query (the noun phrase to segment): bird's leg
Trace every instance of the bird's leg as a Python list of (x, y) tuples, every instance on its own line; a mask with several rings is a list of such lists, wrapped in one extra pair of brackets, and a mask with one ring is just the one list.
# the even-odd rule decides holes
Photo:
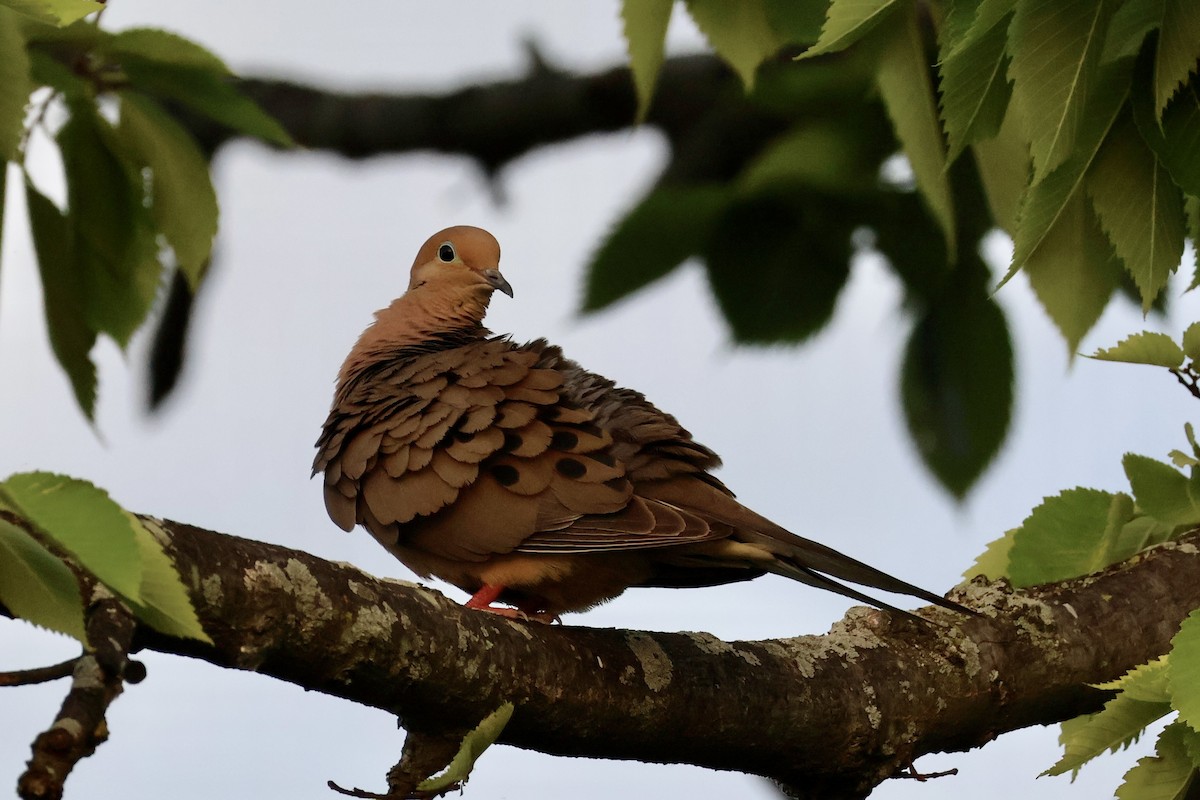
[(527, 615), (518, 609), (505, 607), (498, 607), (492, 605), (504, 591), (506, 587), (502, 585), (485, 584), (465, 603), (464, 607), (484, 611), (513, 619), (526, 619)]
[(532, 606), (515, 608), (492, 606), (507, 587), (501, 585), (485, 584), (465, 603), (465, 607), (488, 612), (511, 619), (530, 620), (549, 624), (556, 621), (561, 622), (558, 616)]
[(479, 589), (472, 596), (465, 604), (466, 607), (475, 609), (490, 610), (492, 605), (506, 588), (502, 585), (485, 584)]

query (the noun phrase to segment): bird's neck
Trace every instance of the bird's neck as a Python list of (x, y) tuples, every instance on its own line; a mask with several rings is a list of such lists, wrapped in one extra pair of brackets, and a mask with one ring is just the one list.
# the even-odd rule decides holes
[(375, 320), (361, 335), (342, 367), (338, 382), (343, 382), (367, 365), (386, 359), (391, 359), (405, 350), (427, 351), (445, 346), (456, 346), (487, 337), (490, 332), (481, 325), (491, 294), (474, 293), (454, 298), (409, 291), (375, 314)]

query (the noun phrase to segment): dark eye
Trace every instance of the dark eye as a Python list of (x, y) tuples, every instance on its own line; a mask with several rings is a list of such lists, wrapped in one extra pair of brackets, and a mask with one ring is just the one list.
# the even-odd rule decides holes
[(454, 261), (456, 256), (455, 251), (452, 245), (448, 243), (443, 243), (438, 250), (438, 258), (443, 262), (448, 263)]

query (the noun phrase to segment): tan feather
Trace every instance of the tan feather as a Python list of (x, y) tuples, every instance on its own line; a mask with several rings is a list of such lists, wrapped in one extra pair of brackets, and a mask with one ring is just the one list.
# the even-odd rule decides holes
[(465, 433), (477, 433), (490, 425), (495, 421), (497, 414), (497, 407), (493, 404), (473, 406), (459, 423), (459, 430)]
[(475, 480), (479, 472), (478, 463), (463, 462), (454, 458), (444, 450), (438, 450), (433, 453), (431, 467), (447, 485), (457, 489), (467, 485)]
[(496, 421), (497, 428), (519, 428), (524, 426), (534, 419), (538, 412), (538, 408), (530, 403), (511, 401), (506, 401), (499, 409), (499, 416)]
[(515, 431), (510, 431), (504, 434), (503, 450), (515, 456), (528, 458), (542, 453), (550, 447), (552, 439), (552, 432), (549, 426), (537, 420), (533, 420), (528, 424)]
[(520, 495), (529, 496), (540, 494), (547, 489), (554, 474), (553, 463), (550, 459), (521, 459), (510, 457), (498, 457), (489, 461), (488, 469), (493, 478), (507, 490)]
[(500, 450), (504, 443), (504, 432), (497, 428), (488, 428), (475, 434), (457, 432), (446, 446), (447, 452), (457, 460), (468, 462), (477, 463)]
[(447, 505), (457, 497), (458, 492), (444, 481), (432, 468), (406, 474), (402, 479), (392, 479), (385, 471), (375, 470), (368, 474), (362, 485), (362, 499), (376, 519), (385, 524), (394, 523), (406, 523), (417, 517), (431, 514)]

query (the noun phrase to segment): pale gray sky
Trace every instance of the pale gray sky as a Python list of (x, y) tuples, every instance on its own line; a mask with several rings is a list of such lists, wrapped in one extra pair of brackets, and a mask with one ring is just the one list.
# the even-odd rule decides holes
[[(414, 250), (431, 232), (450, 224), (478, 224), (496, 233), (516, 299), (497, 296), (488, 325), (522, 340), (547, 336), (588, 367), (645, 393), (725, 457), (722, 477), (746, 504), (788, 526), (935, 591), (949, 588), (989, 540), (1017, 524), (1042, 497), (1076, 485), (1124, 489), (1120, 458), (1128, 450), (1160, 458), (1180, 444), (1195, 401), (1150, 369), (1080, 360), (1068, 370), (1064, 347), (1021, 278), (998, 293), (1015, 331), (1020, 388), (1012, 434), (997, 462), (965, 504), (957, 508), (929, 481), (907, 438), (895, 391), (906, 326), (897, 280), (866, 258), (856, 266), (833, 325), (801, 349), (748, 350), (731, 347), (700, 270), (692, 265), (610, 313), (582, 320), (575, 316), (584, 263), (609, 228), (652, 181), (666, 148), (652, 130), (598, 137), (541, 151), (513, 165), (500, 176), (507, 203), (498, 208), (477, 170), (463, 159), (407, 155), (352, 164), (322, 155), (278, 154), (248, 143), (230, 147), (218, 164), (221, 263), (196, 313), (189, 366), (179, 396), (157, 420), (139, 412), (143, 340), (127, 360), (109, 342), (101, 345), (100, 441), (73, 407), (67, 382), (51, 362), (19, 191), (9, 200), (0, 277), (0, 473), (44, 468), (94, 480), (130, 509), (303, 549), (383, 575), (412, 577), (363, 533), (343, 534), (327, 519), (308, 465), (340, 361), (373, 312), (403, 290)], [(148, 653), (149, 680), (128, 689), (109, 713), (112, 739), (81, 764), (67, 784), (68, 798), (332, 797), (324, 781), (382, 789), (384, 772), (398, 756), (402, 738), (389, 716), (267, 679)], [(111, 0), (105, 23), (112, 28), (149, 25), (172, 29), (206, 44), (244, 73), (295, 76), (345, 88), (435, 90), (520, 74), (525, 67), (522, 37), (532, 37), (553, 62), (590, 70), (623, 59), (616, 0), (517, 2), (302, 4), (284, 2), (177, 4)], [(770, 576), (748, 584), (691, 591), (636, 591), (567, 622), (581, 625), (708, 631), (728, 639), (824, 632), (848, 605), (840, 599)], [(771, 797), (755, 778), (690, 768), (553, 758), (501, 747), (487, 753), (465, 791), (472, 798), (608, 798), (629, 793), (665, 797)], [(959, 767), (961, 775), (928, 783), (891, 781), (873, 795), (880, 798), (1103, 797), (1143, 749), (1086, 769), (1073, 788), (1062, 778), (1033, 779), (1056, 758), (1057, 727), (1009, 734), (978, 753), (922, 758), (922, 771)], [(60, 684), (0, 691), (0, 787), (13, 786), (34, 735), (51, 721), (65, 689)], [(19, 623), (0, 622), (0, 669), (47, 663), (73, 654), (69, 642)], [(1140, 312), (1119, 303), (1083, 343), (1086, 353), (1144, 327)], [(670, 39), (675, 51), (698, 49), (703, 41), (687, 24), (676, 24)], [(1164, 329), (1176, 335), (1200, 310), (1189, 294)]]

